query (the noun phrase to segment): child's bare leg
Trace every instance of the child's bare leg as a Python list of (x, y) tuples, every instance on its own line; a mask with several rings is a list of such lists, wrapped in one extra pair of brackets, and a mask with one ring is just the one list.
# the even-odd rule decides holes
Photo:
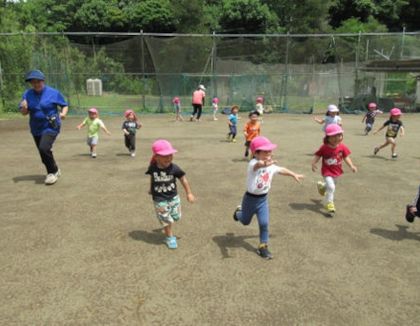
[(92, 153), (96, 153), (96, 145), (92, 145), (90, 146), (91, 150)]
[(173, 224), (169, 224), (165, 226), (164, 229), (165, 234), (167, 237), (171, 237), (173, 236), (172, 225)]

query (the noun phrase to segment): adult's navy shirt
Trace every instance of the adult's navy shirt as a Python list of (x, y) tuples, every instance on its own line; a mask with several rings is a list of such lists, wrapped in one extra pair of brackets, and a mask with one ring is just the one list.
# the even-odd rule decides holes
[[(44, 134), (58, 134), (60, 131), (61, 121), (58, 109), (58, 106), (63, 107), (68, 105), (63, 96), (59, 91), (46, 85), (39, 94), (32, 88), (25, 91), (22, 97), (22, 101), (23, 99), (27, 100), (30, 117), (29, 121), (31, 132), (34, 136), (40, 136)], [(48, 120), (52, 118), (55, 119), (56, 125), (51, 124)]]

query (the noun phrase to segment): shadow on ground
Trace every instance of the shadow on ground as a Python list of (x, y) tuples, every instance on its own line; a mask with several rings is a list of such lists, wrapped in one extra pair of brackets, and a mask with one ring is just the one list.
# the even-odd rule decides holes
[(408, 232), (408, 226), (395, 224), (397, 225), (394, 225), (399, 229), (397, 230), (389, 230), (378, 228), (371, 228), (370, 233), (380, 236), (387, 239), (395, 241), (410, 240), (415, 240), (420, 241), (420, 232)]
[(43, 175), (23, 175), (25, 176), (21, 176), (13, 177), (14, 184), (15, 183), (16, 183), (28, 181), (34, 181), (35, 184), (43, 184), (45, 179), (45, 176)]
[(294, 210), (309, 210), (318, 214), (320, 214), (327, 218), (331, 218), (331, 216), (326, 213), (322, 212), (323, 205), (322, 204), (322, 200), (311, 199), (312, 203), (289, 203), (289, 206)]
[(259, 236), (237, 236), (233, 233), (227, 233), (224, 235), (219, 235), (212, 238), (213, 240), (219, 247), (223, 258), (233, 258), (229, 254), (229, 249), (236, 248), (243, 248), (248, 251), (255, 253), (257, 249), (244, 240), (252, 238), (256, 238)]

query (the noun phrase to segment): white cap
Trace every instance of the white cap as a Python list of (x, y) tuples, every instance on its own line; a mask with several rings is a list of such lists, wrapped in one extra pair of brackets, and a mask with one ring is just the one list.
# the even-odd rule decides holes
[(203, 86), (205, 85), (200, 84), (198, 87), (200, 89), (205, 90), (207, 89)]
[(329, 105), (328, 106), (328, 112), (339, 112), (339, 110), (336, 105), (332, 104), (331, 104)]

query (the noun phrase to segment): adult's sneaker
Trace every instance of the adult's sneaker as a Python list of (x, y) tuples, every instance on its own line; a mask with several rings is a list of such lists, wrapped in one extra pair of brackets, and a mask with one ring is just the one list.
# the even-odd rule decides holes
[(268, 249), (268, 248), (267, 244), (261, 244), (257, 250), (257, 254), (263, 258), (269, 260), (273, 258), (273, 257), (271, 253)]

